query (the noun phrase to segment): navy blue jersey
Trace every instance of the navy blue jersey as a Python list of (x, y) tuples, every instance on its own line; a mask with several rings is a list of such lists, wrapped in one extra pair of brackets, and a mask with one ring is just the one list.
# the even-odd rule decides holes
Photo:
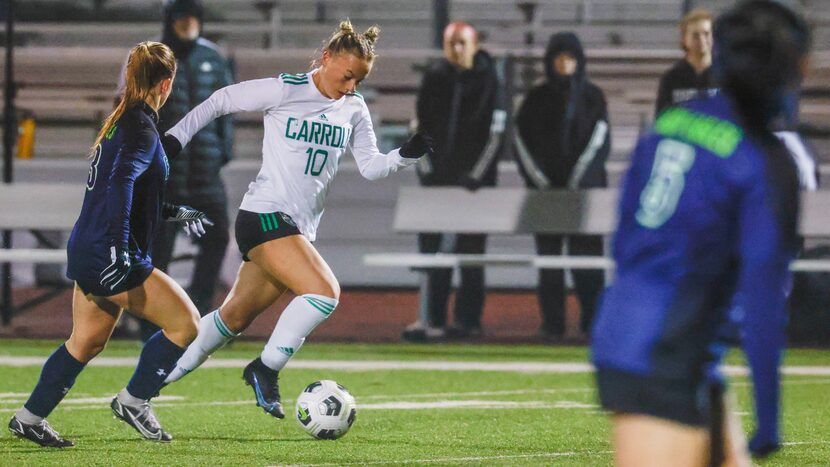
[(134, 265), (151, 263), (152, 242), (160, 220), (165, 184), (169, 170), (167, 158), (162, 147), (156, 127), (158, 119), (156, 112), (143, 103), (127, 110), (108, 131), (95, 151), (89, 172), (82, 209), (68, 242), (68, 262), (67, 277), (81, 281), (98, 280), (101, 271), (111, 263), (110, 246), (121, 245), (129, 250)]
[(613, 253), (617, 265), (615, 282), (605, 293), (593, 331), (592, 359), (597, 367), (671, 379), (699, 380), (711, 356), (707, 351), (732, 313), (740, 314), (741, 337), (754, 377), (759, 417), (777, 417), (778, 367), (785, 340), (786, 309), (784, 293), (790, 282), (789, 263), (795, 256), (795, 233), (798, 211), (798, 181), (795, 168), (785, 149), (768, 131), (750, 131), (739, 123), (729, 97), (724, 95), (669, 109), (655, 122), (654, 130), (642, 137), (635, 149), (620, 200), (618, 228), (614, 236)]

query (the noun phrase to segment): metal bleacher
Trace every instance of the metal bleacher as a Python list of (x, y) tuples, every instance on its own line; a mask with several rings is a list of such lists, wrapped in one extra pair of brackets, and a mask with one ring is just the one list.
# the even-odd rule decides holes
[[(159, 0), (106, 0), (102, 11), (94, 12), (91, 0), (63, 1), (80, 12), (64, 19), (49, 16), (49, 11), (35, 11), (33, 16), (21, 15), (16, 26), (15, 77), (18, 84), (17, 108), (32, 112), (37, 122), (35, 160), (15, 162), (17, 182), (72, 182), (83, 180), (88, 166), (84, 157), (103, 117), (111, 108), (115, 84), (128, 48), (139, 41), (159, 37), (161, 30)], [(470, 21), (482, 32), (485, 47), (498, 58), (513, 57), (522, 76), (541, 76), (540, 56), (551, 32), (576, 30), (587, 47), (589, 77), (606, 92), (612, 125), (613, 153), (609, 168), (618, 175), (642, 126), (651, 120), (659, 75), (680, 57), (676, 25), (683, 0), (539, 0), (535, 20), (527, 23), (517, 0), (453, 0), (449, 18)], [(315, 50), (343, 18), (349, 17), (359, 29), (377, 23), (383, 29), (378, 47), (380, 57), (363, 89), (380, 132), (401, 131), (414, 116), (414, 102), (420, 74), (413, 68), (441, 55), (432, 45), (432, 0), (279, 0), (269, 17), (250, 0), (204, 0), (208, 10), (205, 33), (234, 59), (237, 81), (306, 70)], [(405, 285), (414, 283), (410, 272), (363, 267), (361, 259), (364, 253), (414, 250), (414, 237), (395, 233), (391, 225), (398, 188), (418, 184), (411, 170), (367, 185), (346, 159), (328, 202), (317, 245), (345, 285)], [(830, 10), (822, 0), (806, 0), (805, 7), (816, 26), (816, 47), (806, 88), (813, 93), (801, 104), (805, 122), (830, 128), (830, 92), (813, 92), (830, 89)], [(257, 171), (262, 139), (261, 116), (254, 114), (236, 115), (235, 160), (222, 172), (228, 184), (231, 210), (235, 211), (245, 186)], [(511, 254), (533, 251), (528, 237), (502, 236), (488, 243), (488, 252)], [(510, 287), (534, 284), (534, 276), (526, 271), (495, 271), (487, 277), (490, 284)], [(505, 188), (522, 186), (514, 166), (503, 163), (499, 184)], [(731, 0), (695, 2), (717, 11), (735, 3)], [(817, 141), (819, 153), (830, 157), (830, 141)], [(39, 0), (17, 3), (32, 13)], [(533, 32), (535, 43), (524, 45), (527, 32)], [(16, 236), (15, 247), (26, 247), (25, 241)], [(521, 100), (521, 81), (515, 101)]]
[[(246, 0), (205, 0), (208, 13), (204, 33), (217, 41), (235, 61), (238, 81), (266, 76), (285, 71), (294, 72), (307, 69), (316, 47), (328, 36), (341, 18), (350, 18), (359, 28), (379, 23), (383, 30), (379, 47), (380, 58), (366, 86), (374, 97), (371, 108), (380, 128), (387, 124), (405, 125), (414, 115), (414, 98), (420, 76), (412, 67), (441, 55), (432, 47), (432, 0), (282, 0), (278, 2), (254, 2)], [(641, 126), (650, 122), (658, 77), (678, 56), (676, 24), (683, 0), (539, 0), (534, 21), (528, 22), (519, 5), (526, 2), (510, 0), (452, 0), (450, 17), (475, 23), (485, 38), (485, 47), (498, 56), (516, 55), (539, 58), (549, 33), (565, 29), (576, 30), (588, 48), (590, 77), (605, 91), (609, 102), (616, 160), (627, 154)], [(61, 2), (90, 10), (89, 15), (66, 21), (50, 21), (48, 16), (21, 17), (16, 29), (22, 46), (16, 49), (16, 78), (20, 85), (17, 107), (31, 111), (39, 123), (37, 149), (39, 157), (72, 157), (85, 150), (98, 122), (110, 108), (116, 78), (127, 49), (138, 41), (159, 36), (161, 15), (156, 0), (107, 0), (101, 12), (92, 12), (92, 1)], [(830, 57), (827, 36), (830, 14), (820, 1), (808, 0), (804, 6), (817, 26), (817, 51), (808, 88), (830, 89)], [(805, 120), (819, 126), (830, 127), (830, 97), (812, 96), (803, 105)], [(241, 132), (252, 137), (240, 140), (259, 140), (258, 115), (242, 115), (237, 118)], [(237, 157), (258, 157), (258, 145), (241, 143), (237, 148)], [(731, 0), (695, 2), (716, 11), (735, 3)], [(536, 44), (524, 45), (526, 32), (533, 32)], [(535, 63), (536, 77), (541, 67)], [(274, 9), (260, 7), (271, 3)]]

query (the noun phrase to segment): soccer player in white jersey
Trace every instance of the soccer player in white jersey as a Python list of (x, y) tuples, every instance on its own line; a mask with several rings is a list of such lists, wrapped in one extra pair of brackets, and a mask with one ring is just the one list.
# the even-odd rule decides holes
[(243, 378), (254, 390), (257, 402), (266, 412), (278, 418), (284, 418), (278, 387), (278, 373), (299, 349), (308, 335), (333, 312), (338, 304), (340, 287), (330, 268), (312, 245), (323, 210), (325, 196), (347, 146), (351, 149), (362, 175), (369, 180), (379, 179), (417, 162), (418, 158), (431, 151), (431, 139), (423, 133), (416, 133), (400, 148), (385, 154), (379, 152), (368, 108), (356, 88), (371, 71), (379, 28), (373, 27), (362, 34), (356, 33), (349, 21), (343, 21), (323, 49), (316, 68), (308, 73), (247, 81), (220, 89), (189, 113), (165, 135), (165, 147), (174, 153), (189, 142), (193, 135), (215, 118), (234, 112), (259, 111), (264, 113), (263, 165), (255, 181), (250, 184), (239, 211), (235, 226), (236, 239), (244, 259), (233, 287), (222, 306), (201, 319), (198, 337), (189, 347), (167, 379), (167, 383), (175, 381), (197, 368), (214, 352), (236, 336), (288, 289), (297, 295), (283, 311), (262, 354), (244, 369)]

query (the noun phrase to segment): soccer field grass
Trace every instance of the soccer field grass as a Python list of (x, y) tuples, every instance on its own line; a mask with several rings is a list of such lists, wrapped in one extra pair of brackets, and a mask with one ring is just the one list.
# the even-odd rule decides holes
[[(240, 342), (220, 351), (208, 366), (165, 389), (155, 404), (161, 423), (175, 438), (169, 445), (144, 441), (127, 425), (113, 419), (108, 406), (110, 398), (127, 383), (140, 348), (132, 342), (112, 342), (96, 363), (85, 369), (67, 398), (48, 419), (59, 432), (78, 444), (68, 450), (46, 450), (12, 437), (6, 430), (0, 438), (0, 465), (342, 465), (346, 464), (517, 465), (609, 465), (611, 460), (607, 418), (597, 409), (591, 374), (586, 371), (587, 350), (575, 347), (511, 346), (308, 344), (281, 376), (281, 390), (289, 416), (280, 422), (255, 407), (251, 390), (241, 381), (241, 365), (258, 354), (262, 343)], [(792, 368), (807, 368), (784, 377), (784, 450), (760, 465), (830, 465), (830, 351), (794, 350), (788, 353), (785, 364)], [(338, 441), (317, 441), (306, 435), (293, 418), (293, 400), (308, 383), (321, 379), (334, 379), (348, 388), (358, 401), (358, 417), (353, 429)], [(55, 341), (0, 340), (0, 413), (5, 424), (36, 383), (42, 361), (59, 343)], [(746, 377), (732, 377), (746, 427), (751, 427), (751, 399)], [(741, 364), (736, 357), (729, 364)]]

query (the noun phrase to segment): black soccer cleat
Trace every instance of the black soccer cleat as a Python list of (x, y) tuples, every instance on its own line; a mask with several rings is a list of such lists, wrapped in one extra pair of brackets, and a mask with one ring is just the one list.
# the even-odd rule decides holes
[(136, 430), (143, 438), (154, 441), (163, 442), (170, 442), (172, 439), (172, 435), (163, 430), (159, 423), (149, 402), (146, 402), (137, 407), (124, 405), (115, 396), (111, 403), (111, 408), (115, 417), (125, 422)]
[(257, 402), (257, 406), (262, 407), (265, 412), (279, 419), (283, 419), (285, 415), (282, 407), (278, 383), (278, 376), (279, 372), (268, 367), (261, 361), (261, 358), (257, 358), (248, 364), (243, 372), (243, 379), (247, 384), (253, 388)]
[(37, 444), (42, 447), (63, 448), (75, 446), (74, 442), (62, 438), (49, 424), (45, 419), (37, 424), (25, 424), (19, 420), (15, 416), (11, 418), (8, 427), (9, 431), (17, 437), (29, 440)]

